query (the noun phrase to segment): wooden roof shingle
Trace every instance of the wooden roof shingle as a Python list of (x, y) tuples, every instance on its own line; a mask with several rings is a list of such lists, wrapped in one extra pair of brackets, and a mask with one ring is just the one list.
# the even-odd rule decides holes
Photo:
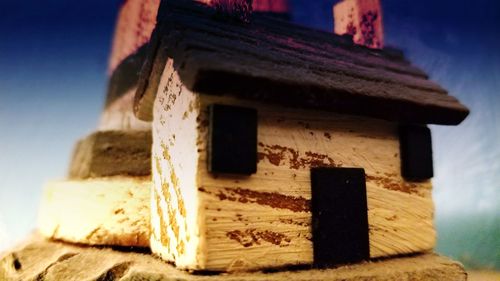
[(392, 50), (374, 50), (353, 44), (350, 38), (295, 25), (289, 22), (263, 15), (253, 14), (250, 24), (241, 24), (219, 16), (210, 8), (194, 1), (169, 0), (162, 2), (158, 16), (158, 23), (150, 43), (150, 53), (142, 70), (134, 108), (137, 116), (144, 120), (152, 120), (152, 105), (167, 58), (173, 58), (175, 66), (185, 86), (192, 91), (204, 94), (227, 95), (296, 107), (307, 108), (373, 117), (405, 123), (456, 125), (465, 119), (470, 111), (439, 85), (429, 80), (425, 73), (408, 62), (400, 52)]

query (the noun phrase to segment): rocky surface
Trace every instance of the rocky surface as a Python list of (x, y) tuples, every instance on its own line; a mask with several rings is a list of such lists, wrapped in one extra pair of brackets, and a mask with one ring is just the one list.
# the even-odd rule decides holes
[(341, 267), (327, 270), (296, 269), (291, 271), (220, 274), (206, 274), (198, 273), (194, 274), (177, 270), (172, 265), (165, 263), (146, 253), (134, 252), (128, 249), (92, 248), (45, 240), (35, 233), (24, 243), (0, 256), (0, 280), (55, 280), (59, 281), (74, 280), (84, 281), (135, 280), (182, 280), (186, 281), (213, 280), (227, 281), (232, 280), (282, 280), (293, 281), (312, 280), (351, 281), (428, 280), (455, 281), (466, 280), (467, 276), (461, 264), (444, 257), (433, 254), (425, 254)]

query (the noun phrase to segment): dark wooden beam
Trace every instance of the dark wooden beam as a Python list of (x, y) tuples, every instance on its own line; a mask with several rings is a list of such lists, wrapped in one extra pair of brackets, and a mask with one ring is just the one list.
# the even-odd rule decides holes
[(70, 165), (69, 178), (78, 179), (123, 175), (134, 176), (143, 176), (151, 174), (151, 152), (152, 140), (151, 131), (100, 131), (92, 134), (78, 142), (74, 150)]

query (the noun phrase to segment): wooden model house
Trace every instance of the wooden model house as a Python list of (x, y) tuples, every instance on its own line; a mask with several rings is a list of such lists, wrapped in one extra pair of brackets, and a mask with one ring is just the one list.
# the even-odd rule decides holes
[(148, 59), (142, 71), (135, 103), (136, 116), (145, 121), (152, 121), (153, 139), (152, 157), (151, 248), (154, 253), (184, 269), (220, 271), (249, 270), (308, 264), (326, 266), (431, 250), (435, 246), (434, 209), (431, 195), (432, 161), (431, 136), (427, 124), (457, 125), (468, 115), (468, 109), (438, 85), (428, 80), (428, 76), (413, 66), (398, 51), (376, 50), (354, 45), (351, 38), (308, 29), (265, 16), (254, 15), (249, 25), (219, 19), (214, 11), (194, 2), (168, 0), (161, 3)]
[[(435, 242), (431, 177), (433, 173), (431, 136), (427, 124), (457, 125), (467, 116), (468, 110), (420, 70), (412, 66), (398, 50), (377, 48), (383, 46), (383, 34), (375, 32), (361, 37), (332, 34), (297, 26), (288, 22), (288, 0), (126, 0), (121, 4), (110, 62), (110, 75), (106, 103), (98, 128), (76, 144), (67, 178), (47, 183), (43, 191), (36, 234), (25, 242), (0, 255), (0, 280), (344, 280), (440, 280), (467, 280), (463, 265), (432, 252)], [(347, 31), (363, 32), (359, 22), (351, 22), (373, 13), (377, 0), (344, 0), (336, 10), (336, 32), (357, 35)], [(381, 29), (381, 20), (378, 16), (364, 31)], [(342, 17), (343, 11), (357, 16)]]
[[(0, 255), (0, 280), (344, 280), (413, 280), (466, 281), (467, 275), (461, 264), (432, 253), (436, 238), (433, 222), (431, 136), (427, 124), (457, 125), (467, 116), (468, 110), (420, 70), (412, 66), (399, 51), (386, 48), (380, 51), (383, 41), (380, 16), (363, 28), (371, 32), (360, 37), (331, 34), (294, 25), (288, 22), (288, 0), (125, 0), (120, 9), (110, 61), (110, 75), (106, 104), (96, 131), (77, 142), (66, 179), (48, 182), (44, 189), (39, 211), (38, 232), (25, 242)], [(377, 0), (344, 0), (334, 12), (339, 33), (363, 32), (359, 20), (379, 6)], [(231, 274), (217, 274), (213, 272), (245, 271)]]

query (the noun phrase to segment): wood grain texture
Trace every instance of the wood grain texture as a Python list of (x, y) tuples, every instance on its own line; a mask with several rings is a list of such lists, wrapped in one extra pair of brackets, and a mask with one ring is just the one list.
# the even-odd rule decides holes
[(135, 87), (123, 93), (122, 93), (120, 97), (115, 100), (104, 109), (101, 115), (98, 126), (98, 131), (122, 130), (120, 131), (129, 130), (134, 130), (151, 131), (151, 124), (152, 123), (140, 120), (134, 115), (133, 108), (134, 98), (136, 89)]
[(205, 269), (205, 239), (203, 215), (200, 205), (197, 187), (199, 179), (198, 172), (198, 164), (199, 154), (196, 149), (198, 141), (198, 127), (199, 97), (186, 90), (180, 81), (172, 65), (173, 61), (169, 60), (166, 65), (164, 75), (160, 83), (160, 92), (154, 104), (153, 138), (152, 161), (152, 170), (153, 188), (151, 206), (151, 222), (152, 228), (151, 239), (151, 250), (167, 261), (175, 262), (178, 267), (199, 270)]
[(114, 130), (112, 131), (98, 131), (81, 140), (76, 144), (70, 164), (69, 175), (70, 178), (80, 179), (121, 175), (140, 176), (150, 175), (151, 171), (151, 146), (152, 140), (151, 131)]
[(209, 281), (213, 280), (228, 281), (321, 281), (404, 281), (417, 280), (440, 281), (467, 281), (467, 276), (461, 264), (445, 257), (432, 254), (428, 254), (397, 258), (325, 270), (315, 270), (299, 269), (270, 273), (257, 272), (244, 274), (196, 275), (189, 274), (146, 254), (88, 247), (82, 247), (44, 240), (34, 235), (23, 243), (0, 255), (0, 280), (11, 281), (51, 280), (64, 281), (76, 280), (95, 281), (107, 280), (112, 281), (128, 281), (132, 280), (149, 281)]
[[(448, 124), (458, 124), (467, 116), (468, 110), (438, 85), (428, 80), (426, 75), (403, 59), (381, 51), (376, 51), (354, 45), (344, 38), (331, 34), (306, 29), (286, 22), (255, 15), (251, 25), (235, 25), (213, 19), (213, 12), (193, 3), (187, 5), (185, 1), (165, 1), (159, 15), (161, 28), (157, 28), (160, 44), (156, 57), (166, 56), (160, 52), (166, 52), (175, 59), (181, 79), (188, 89), (204, 94), (229, 95), (298, 107), (312, 108), (382, 118), (402, 122)], [(141, 80), (151, 80), (146, 88), (139, 88), (137, 96), (152, 99), (158, 86), (156, 82), (162, 71), (153, 71), (151, 66), (141, 74)], [(140, 98), (136, 104), (136, 112), (141, 112), (140, 118), (151, 119), (151, 111), (146, 115), (140, 108)], [(144, 96), (144, 91), (151, 93)], [(156, 61), (161, 65), (165, 63)]]
[[(207, 129), (201, 129), (200, 142), (197, 151), (201, 151), (198, 163), (201, 195), (204, 199), (207, 233), (208, 267), (222, 268), (229, 270), (251, 267), (265, 267), (283, 263), (312, 264), (312, 246), (310, 225), (311, 217), (309, 206), (311, 197), (310, 167), (359, 167), (365, 169), (367, 185), (370, 258), (431, 250), (435, 244), (435, 231), (433, 225), (433, 206), (430, 182), (408, 182), (401, 178), (398, 135), (396, 125), (388, 122), (347, 116), (291, 110), (219, 97), (201, 96), (201, 109), (214, 102), (256, 107), (259, 112), (258, 152), (259, 158), (257, 173), (250, 177), (235, 177), (209, 174), (206, 168), (204, 149)], [(206, 112), (201, 110), (200, 120), (203, 125)]]
[[(182, 268), (233, 271), (312, 263), (312, 253), (310, 201), (311, 197), (310, 167), (360, 167), (366, 170), (370, 248), (370, 258), (428, 251), (435, 245), (435, 231), (433, 225), (433, 207), (430, 182), (408, 182), (401, 178), (397, 124), (380, 120), (321, 112), (293, 109), (234, 98), (195, 94), (183, 86), (173, 66), (173, 60), (168, 60), (155, 103), (155, 116), (153, 124), (153, 183), (155, 191), (152, 210), (153, 251)], [(241, 176), (215, 175), (208, 172), (206, 155), (208, 126), (207, 107), (214, 103), (249, 107), (258, 109), (258, 151), (259, 157), (257, 173), (249, 177)]]
[(78, 244), (149, 247), (150, 227), (149, 221), (150, 203), (150, 190), (151, 182), (149, 178), (138, 178), (114, 177), (76, 181), (56, 181), (48, 183), (44, 188), (39, 215), (38, 226), (40, 233), (46, 237)]

